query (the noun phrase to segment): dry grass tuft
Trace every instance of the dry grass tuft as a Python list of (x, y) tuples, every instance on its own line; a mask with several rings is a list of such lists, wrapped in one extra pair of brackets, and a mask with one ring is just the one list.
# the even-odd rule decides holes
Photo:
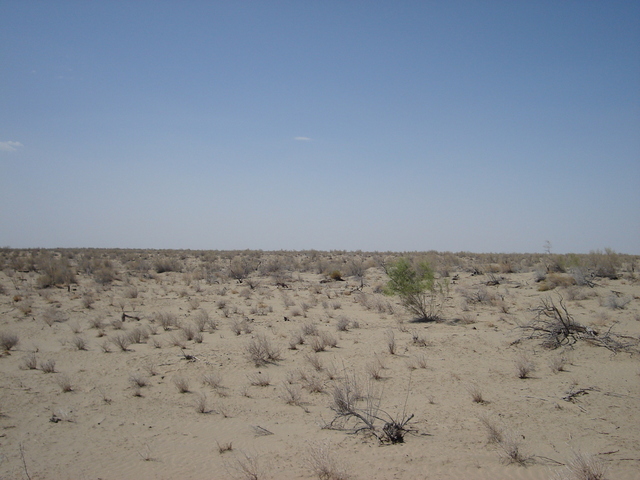
[(324, 442), (315, 444), (311, 446), (305, 459), (306, 464), (316, 477), (322, 480), (347, 480), (351, 477), (342, 463), (340, 463), (332, 452), (328, 442)]
[(321, 352), (325, 350), (327, 346), (325, 342), (324, 343), (324, 339), (319, 336), (312, 336), (309, 341), (308, 340), (309, 345), (314, 352)]
[(313, 323), (306, 323), (301, 327), (303, 335), (308, 336), (317, 336), (318, 334), (318, 330), (317, 326)]
[(622, 310), (631, 302), (632, 298), (629, 296), (619, 296), (615, 294), (611, 294), (604, 300), (603, 305), (610, 309), (615, 310)]
[(268, 338), (264, 334), (259, 334), (250, 340), (246, 347), (246, 353), (249, 358), (254, 364), (256, 366), (260, 366), (280, 360), (280, 349), (273, 346)]
[(568, 358), (564, 355), (559, 355), (554, 357), (550, 360), (549, 365), (553, 373), (556, 373), (565, 371), (566, 365), (568, 362)]
[(287, 404), (291, 405), (300, 406), (302, 403), (302, 392), (299, 386), (284, 382), (281, 386), (280, 396)]
[(338, 320), (336, 326), (337, 331), (347, 332), (349, 328), (350, 323), (349, 320), (345, 316), (341, 316)]
[(390, 329), (385, 332), (385, 337), (386, 345), (388, 350), (391, 355), (395, 355), (397, 347), (394, 331)]
[(410, 333), (412, 333), (412, 343), (416, 346), (421, 347), (425, 347), (429, 345), (429, 342), (426, 337), (422, 335), (418, 332), (414, 330)]
[(147, 377), (139, 373), (135, 373), (130, 375), (129, 380), (131, 384), (138, 387), (142, 387), (147, 386), (149, 381)]
[(124, 333), (119, 333), (109, 338), (112, 343), (117, 346), (121, 351), (126, 352), (128, 351), (128, 347), (131, 345), (131, 341), (129, 335)]
[(521, 466), (525, 466), (532, 462), (533, 458), (532, 456), (522, 452), (520, 441), (517, 435), (509, 432), (502, 435), (502, 440), (498, 443), (501, 451), (501, 458), (504, 464), (516, 464)]
[(323, 346), (327, 347), (336, 348), (337, 346), (337, 338), (329, 332), (324, 332), (324, 331), (319, 334), (320, 341), (325, 345)]
[(36, 354), (32, 352), (25, 357), (23, 359), (22, 364), (22, 368), (29, 370), (33, 370), (37, 369), (37, 358)]
[(484, 426), (486, 430), (487, 434), (487, 439), (488, 443), (495, 444), (500, 444), (503, 440), (503, 427), (495, 420), (486, 415), (479, 416), (479, 419)]
[(203, 374), (202, 379), (203, 384), (212, 388), (217, 389), (222, 387), (222, 375), (218, 372), (211, 372)]
[(0, 332), (0, 347), (3, 351), (7, 353), (19, 343), (19, 337), (15, 333), (9, 332)]
[(190, 387), (189, 382), (187, 378), (181, 375), (178, 375), (173, 378), (173, 382), (175, 386), (180, 393), (190, 393)]
[(130, 342), (135, 344), (139, 344), (143, 343), (147, 341), (149, 337), (149, 332), (146, 328), (142, 327), (137, 327), (128, 333)]
[(216, 442), (218, 449), (219, 454), (222, 454), (233, 450), (232, 442), (228, 442), (222, 443), (222, 444), (216, 441)]
[(415, 359), (415, 364), (418, 368), (425, 369), (428, 367), (427, 358), (428, 357), (424, 354), (419, 354), (414, 357)]
[(323, 370), (324, 366), (320, 357), (317, 353), (309, 353), (305, 354), (305, 359), (314, 369), (315, 370), (319, 372)]
[(260, 480), (264, 478), (264, 473), (259, 461), (259, 457), (256, 455), (251, 456), (243, 452), (241, 454), (236, 456), (232, 465), (227, 465), (227, 472), (232, 479), (245, 480)]
[(482, 404), (486, 404), (487, 403), (485, 399), (483, 397), (482, 391), (478, 385), (474, 383), (471, 383), (466, 386), (467, 390), (471, 396), (474, 403)]
[(304, 335), (300, 332), (294, 332), (291, 336), (289, 340), (289, 349), (292, 350), (297, 350), (298, 346), (303, 345), (305, 342)]
[(307, 376), (304, 382), (304, 387), (311, 393), (323, 393), (325, 390), (325, 385), (323, 379), (313, 374)]
[(529, 378), (536, 368), (535, 364), (526, 354), (522, 354), (517, 358), (515, 362), (516, 372), (517, 376), (521, 379), (525, 379)]
[(208, 408), (207, 398), (205, 393), (201, 392), (197, 394), (195, 402), (195, 409), (197, 413), (206, 414), (211, 413), (212, 410)]
[(86, 340), (81, 336), (77, 335), (72, 338), (72, 339), (70, 343), (78, 350), (86, 351), (87, 349), (87, 345)]
[(382, 366), (378, 358), (370, 362), (365, 365), (365, 370), (368, 376), (372, 379), (377, 381), (383, 379), (382, 372)]
[(55, 367), (56, 363), (54, 359), (49, 359), (45, 361), (40, 363), (40, 368), (43, 373), (54, 373), (56, 372)]
[(594, 456), (582, 454), (583, 453), (574, 453), (573, 457), (568, 463), (566, 467), (566, 472), (558, 476), (558, 480), (606, 480), (606, 466)]
[(57, 376), (56, 381), (56, 382), (63, 392), (72, 392), (73, 390), (73, 384), (70, 376), (66, 374), (62, 373)]
[(43, 319), (47, 325), (51, 326), (55, 323), (61, 323), (67, 320), (65, 313), (54, 307), (48, 307), (43, 313)]
[(89, 327), (97, 330), (103, 330), (105, 327), (104, 319), (100, 317), (96, 317), (89, 320)]
[(158, 323), (165, 331), (169, 330), (174, 327), (176, 327), (178, 323), (176, 315), (172, 313), (166, 312), (161, 312), (154, 315), (154, 321)]
[(248, 376), (249, 381), (252, 386), (256, 386), (265, 387), (270, 385), (270, 377), (267, 373), (258, 372)]

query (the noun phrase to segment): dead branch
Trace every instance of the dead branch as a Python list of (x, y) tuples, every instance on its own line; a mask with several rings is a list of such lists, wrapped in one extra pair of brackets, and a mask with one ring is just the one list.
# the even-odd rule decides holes
[(575, 398), (579, 396), (588, 394), (591, 391), (598, 391), (600, 390), (595, 387), (588, 387), (586, 388), (582, 388), (577, 390), (573, 390), (573, 388), (566, 393), (568, 394), (561, 398), (568, 402), (573, 402)]
[(22, 443), (19, 444), (19, 449), (22, 462), (25, 475), (26, 476), (28, 480), (31, 480), (31, 477), (28, 471), (27, 466), (24, 449), (24, 447)]
[(123, 312), (122, 315), (121, 319), (123, 322), (126, 321), (127, 318), (134, 319), (138, 321), (140, 321), (140, 317), (134, 316), (129, 315)]
[(194, 355), (188, 354), (183, 350), (185, 349), (181, 349), (181, 352), (184, 359), (190, 362), (194, 362), (198, 360), (198, 358)]
[(565, 304), (561, 295), (556, 303), (550, 298), (542, 299), (540, 305), (533, 309), (535, 316), (528, 324), (519, 327), (530, 332), (527, 338), (534, 339), (542, 339), (542, 346), (553, 349), (563, 346), (571, 346), (580, 340), (586, 341), (596, 346), (604, 347), (615, 353), (622, 351), (627, 352), (637, 351), (639, 340), (633, 337), (615, 334), (612, 332), (613, 324), (606, 332), (602, 333), (592, 328), (586, 327), (575, 321)]
[(253, 429), (256, 436), (266, 436), (273, 435), (273, 432), (270, 431), (260, 426), (256, 425), (251, 427)]

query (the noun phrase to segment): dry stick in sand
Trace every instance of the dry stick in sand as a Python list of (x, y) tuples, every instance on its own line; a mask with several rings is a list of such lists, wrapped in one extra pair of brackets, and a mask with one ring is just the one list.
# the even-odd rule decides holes
[(122, 322), (126, 321), (127, 318), (134, 319), (138, 321), (142, 320), (139, 318), (141, 317), (133, 316), (129, 315), (123, 312), (121, 318)]
[(273, 435), (273, 432), (270, 431), (260, 426), (256, 425), (257, 426), (252, 426), (252, 428), (257, 436), (264, 436)]
[(199, 359), (196, 356), (185, 353), (184, 349), (181, 349), (182, 354), (185, 360), (189, 361), (190, 362), (194, 362)]
[(22, 443), (20, 443), (19, 446), (20, 454), (22, 461), (25, 474), (28, 480), (31, 480), (31, 476), (28, 472), (24, 451), (24, 447)]
[(599, 390), (595, 387), (586, 387), (588, 388), (584, 388), (574, 391), (573, 390), (573, 389), (568, 392), (566, 396), (562, 397), (565, 401), (571, 402), (575, 399), (574, 398), (580, 395), (588, 394), (590, 390), (591, 391), (597, 391)]

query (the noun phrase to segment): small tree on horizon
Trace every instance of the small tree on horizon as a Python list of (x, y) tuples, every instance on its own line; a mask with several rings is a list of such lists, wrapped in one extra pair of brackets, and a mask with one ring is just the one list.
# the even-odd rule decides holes
[(440, 317), (448, 289), (448, 284), (445, 280), (440, 281), (435, 279), (435, 273), (427, 261), (421, 261), (414, 266), (406, 258), (402, 258), (396, 262), (384, 268), (389, 277), (389, 281), (384, 290), (386, 295), (398, 295), (403, 305), (408, 312), (416, 316), (423, 321), (438, 321)]

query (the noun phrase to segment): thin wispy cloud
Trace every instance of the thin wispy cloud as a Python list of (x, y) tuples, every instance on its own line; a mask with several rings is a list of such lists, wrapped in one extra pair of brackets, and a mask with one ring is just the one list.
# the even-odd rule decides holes
[(297, 136), (299, 137), (295, 137), (294, 140), (299, 141), (311, 141), (312, 139), (308, 137), (307, 137)]
[(16, 151), (20, 147), (24, 147), (22, 146), (24, 145), (19, 142), (13, 141), (3, 141), (5, 142), (0, 142), (0, 151), (10, 151), (8, 152)]

